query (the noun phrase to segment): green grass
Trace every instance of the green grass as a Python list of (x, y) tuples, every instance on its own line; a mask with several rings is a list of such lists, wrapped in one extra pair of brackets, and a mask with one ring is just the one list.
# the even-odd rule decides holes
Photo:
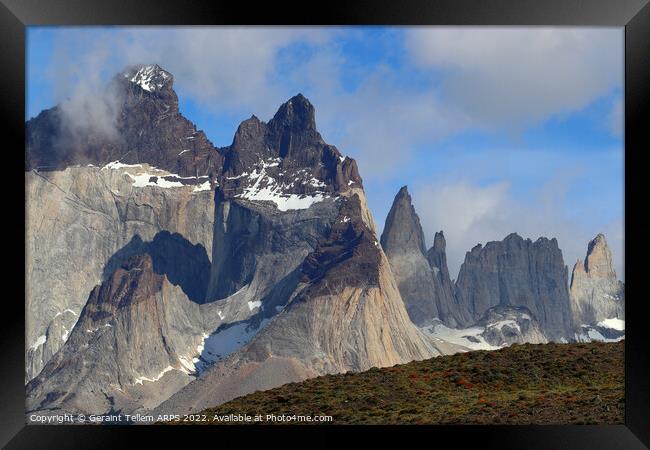
[(624, 343), (605, 343), (517, 345), (497, 351), (478, 351), (437, 358), (358, 373), (328, 375), (245, 396), (202, 412), (208, 416), (233, 414), (264, 415), (269, 414), (332, 415), (334, 424), (622, 424), (624, 419)]

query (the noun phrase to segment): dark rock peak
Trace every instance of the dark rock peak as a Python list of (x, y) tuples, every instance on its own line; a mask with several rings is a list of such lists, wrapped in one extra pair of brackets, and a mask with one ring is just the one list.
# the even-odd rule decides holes
[(386, 222), (381, 238), (382, 247), (388, 254), (394, 252), (402, 253), (414, 250), (419, 251), (422, 255), (426, 255), (426, 250), (424, 236), (419, 218), (412, 203), (410, 194), (408, 192), (407, 186), (403, 186), (397, 194), (387, 217)]
[(434, 244), (427, 253), (427, 258), (429, 263), (432, 268), (436, 268), (441, 271), (441, 275), (446, 278), (449, 278), (446, 255), (446, 241), (442, 231), (435, 233), (434, 240)]
[(552, 250), (559, 249), (558, 240), (554, 238), (549, 239), (545, 237), (540, 237), (534, 242), (529, 238), (524, 238), (515, 232), (508, 234), (502, 241), (488, 241), (484, 246), (480, 243), (473, 247), (468, 254), (476, 255), (488, 250), (499, 248), (504, 250), (511, 249), (517, 249), (532, 246), (536, 248), (544, 247)]
[(272, 128), (289, 128), (294, 131), (316, 131), (315, 113), (315, 109), (306, 97), (299, 93), (280, 106), (280, 107), (269, 123)]
[(547, 252), (557, 258), (562, 259), (562, 254), (556, 238), (549, 239), (542, 236), (533, 242), (529, 237), (525, 239), (516, 233), (511, 233), (501, 241), (488, 241), (483, 247), (480, 243), (473, 247), (470, 252), (466, 253), (465, 261), (476, 260), (477, 258), (494, 257), (500, 254), (504, 254), (517, 253), (523, 251), (540, 251)]
[(405, 185), (401, 187), (396, 196), (396, 200), (398, 198), (407, 198), (409, 203), (411, 202), (411, 199), (410, 194), (409, 194), (407, 185)]
[(443, 252), (446, 251), (446, 241), (442, 230), (440, 231), (435, 233), (434, 238), (434, 243), (432, 249)]
[[(320, 135), (316, 130), (314, 107), (302, 94), (298, 94), (280, 106), (273, 118), (267, 124), (254, 115), (240, 123), (230, 149), (235, 152), (249, 150), (256, 145), (266, 144), (265, 150), (271, 156), (284, 157), (288, 156), (292, 148), (299, 144), (298, 150), (303, 150), (307, 147), (325, 145)], [(331, 148), (336, 156), (341, 156), (334, 146), (326, 146)]]
[[(240, 124), (229, 147), (217, 149), (195, 125), (184, 117), (178, 110), (178, 99), (173, 88), (174, 76), (156, 64), (131, 66), (111, 79), (117, 99), (113, 131), (110, 136), (99, 133), (93, 128), (78, 127), (78, 118), (62, 113), (62, 108), (58, 106), (27, 122), (25, 162), (25, 170), (60, 170), (77, 165), (103, 166), (116, 160), (124, 164), (147, 164), (180, 176), (182, 184), (190, 184), (190, 176), (196, 183), (209, 179), (212, 187), (219, 185), (229, 197), (235, 197), (247, 192), (251, 195), (272, 191), (276, 196), (299, 195), (331, 196), (354, 187), (363, 187), (354, 159), (342, 157), (336, 147), (326, 144), (316, 130), (314, 107), (303, 95), (298, 94), (282, 105), (267, 124), (254, 115)], [(69, 134), (70, 124), (74, 125), (74, 135)]]
[(350, 158), (344, 158), (335, 146), (326, 144), (316, 129), (313, 106), (303, 95), (299, 94), (282, 105), (272, 119), (267, 124), (254, 116), (242, 122), (236, 132), (231, 146), (223, 151), (225, 159), (219, 184), (224, 199), (236, 197), (255, 197), (256, 193), (264, 192), (281, 197), (291, 195), (334, 195), (354, 187), (361, 187), (362, 182), (355, 161)]
[(263, 122), (253, 115), (252, 117), (241, 122), (236, 131), (234, 136), (232, 145), (226, 149), (227, 152), (243, 152), (249, 149), (250, 144), (261, 144), (265, 136), (267, 129), (267, 125)]
[(196, 126), (180, 114), (178, 107), (178, 99), (173, 88), (173, 75), (156, 65), (140, 65), (127, 68), (112, 78), (105, 92), (95, 98), (82, 99), (89, 102), (100, 102), (99, 107), (109, 112), (110, 118), (106, 118), (111, 133), (101, 132), (102, 128), (79, 116), (79, 111), (67, 107), (65, 103), (43, 112), (26, 123), (26, 153), (25, 170), (62, 170), (70, 166), (91, 164), (97, 166), (102, 166), (114, 161), (119, 161), (125, 164), (140, 164), (145, 163), (184, 177), (214, 176), (221, 168), (223, 157), (214, 147), (202, 131), (197, 131)]
[[(513, 232), (506, 236), (503, 240), (503, 242), (513, 242), (518, 241), (516, 242), (530, 241), (530, 239), (525, 239), (519, 235), (515, 232)], [(494, 242), (496, 241), (491, 241)], [(490, 243), (489, 241), (488, 244)]]
[(145, 253), (132, 255), (101, 285), (94, 288), (82, 313), (82, 317), (89, 315), (93, 321), (112, 315), (115, 311), (146, 300), (150, 298), (162, 288), (164, 276), (155, 273), (151, 256)]

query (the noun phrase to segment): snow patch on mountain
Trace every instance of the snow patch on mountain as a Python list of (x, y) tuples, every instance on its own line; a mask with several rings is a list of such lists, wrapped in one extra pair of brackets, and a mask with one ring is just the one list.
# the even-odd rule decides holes
[(175, 368), (170, 365), (163, 369), (160, 373), (155, 376), (151, 378), (150, 378), (143, 376), (138, 377), (135, 381), (134, 384), (138, 384), (142, 385), (144, 381), (150, 382), (154, 382), (159, 380), (166, 373), (174, 369)]
[(184, 184), (180, 182), (174, 181), (169, 181), (161, 177), (151, 174), (145, 172), (141, 174), (136, 175), (128, 174), (127, 175), (134, 180), (133, 187), (139, 187), (154, 186), (163, 188), (180, 187), (184, 186)]
[(139, 69), (129, 81), (140, 86), (144, 90), (152, 92), (162, 88), (167, 79), (169, 79), (171, 75), (166, 72), (156, 65), (147, 65)]
[(419, 328), (427, 335), (441, 340), (466, 347), (472, 350), (496, 350), (502, 347), (489, 344), (483, 337), (482, 333), (486, 330), (482, 327), (478, 326), (462, 329), (449, 328), (440, 322), (436, 321), (431, 325)]
[[(185, 177), (145, 164), (122, 164), (119, 160), (108, 163), (99, 170), (111, 169), (112, 170), (123, 170), (126, 175), (133, 181), (132, 186), (137, 188), (148, 187), (171, 188), (190, 186), (194, 186), (192, 192), (210, 191), (211, 187), (209, 179), (197, 185), (186, 184), (181, 180), (188, 180), (207, 179), (207, 176), (193, 176)], [(115, 192), (119, 194), (119, 190)]]
[(194, 368), (195, 372), (199, 373), (209, 366), (218, 361), (222, 360), (246, 344), (267, 325), (269, 319), (265, 319), (260, 323), (259, 327), (255, 327), (247, 322), (242, 322), (234, 324), (226, 328), (221, 328), (216, 332), (208, 336), (204, 334), (203, 346), (200, 358), (196, 363)]
[(47, 341), (47, 337), (46, 335), (42, 335), (37, 338), (37, 339), (29, 348), (33, 350), (35, 350), (42, 345)]
[(516, 321), (512, 320), (503, 320), (498, 322), (489, 324), (488, 323), (487, 328), (495, 328), (500, 329), (504, 327), (505, 326), (509, 326), (521, 331), (519, 324)]
[[(266, 168), (277, 167), (281, 161), (281, 158), (273, 158), (269, 161), (261, 161), (255, 169), (250, 174), (244, 173), (237, 176), (230, 177), (227, 179), (236, 179), (246, 177), (249, 179), (249, 183), (237, 197), (251, 201), (268, 201), (273, 202), (280, 211), (306, 209), (314, 204), (322, 201), (331, 196), (321, 191), (316, 191), (312, 194), (303, 194), (287, 193), (286, 191), (294, 186), (294, 182), (287, 186), (283, 184), (278, 183), (278, 181), (267, 173)], [(325, 187), (324, 182), (312, 177), (302, 182), (302, 184), (310, 184), (314, 187)], [(294, 180), (299, 181), (301, 177), (297, 176)]]
[(258, 308), (261, 306), (261, 302), (259, 301), (248, 301), (248, 306), (250, 311), (255, 310), (253, 309)]
[(111, 162), (102, 167), (100, 170), (111, 169), (116, 170), (124, 168), (138, 168), (143, 166), (140, 164), (135, 164), (131, 165), (122, 163), (118, 160)]
[(203, 183), (199, 185), (198, 185), (194, 188), (192, 192), (197, 192), (206, 191), (210, 190), (210, 181), (207, 181)]
[[(617, 342), (625, 338), (624, 330), (624, 321), (617, 319), (608, 319), (601, 321), (597, 326), (586, 325), (582, 325), (579, 330), (574, 336), (575, 341), (580, 342), (590, 342), (594, 341), (605, 342)], [(618, 322), (623, 322), (623, 324)]]
[(619, 331), (624, 331), (625, 329), (625, 321), (621, 319), (617, 318), (608, 318), (597, 323), (599, 324), (596, 325), (606, 328), (613, 329)]

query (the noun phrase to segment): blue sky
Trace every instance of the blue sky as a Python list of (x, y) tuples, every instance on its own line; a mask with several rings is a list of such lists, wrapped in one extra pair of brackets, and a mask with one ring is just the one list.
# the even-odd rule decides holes
[(583, 258), (588, 241), (603, 231), (613, 251), (618, 275), (623, 279), (623, 139), (622, 134), (623, 28), (316, 27), (308, 28), (258, 27), (115, 27), (51, 28), (33, 27), (28, 30), (27, 65), (27, 119), (63, 100), (100, 91), (104, 82), (129, 63), (157, 63), (174, 74), (181, 112), (199, 126), (217, 146), (229, 145), (238, 123), (254, 114), (267, 121), (281, 103), (300, 91), (314, 103), (318, 128), (325, 140), (358, 161), (370, 205), (380, 230), (397, 189), (408, 184), (430, 245), (435, 231), (444, 230), (447, 240), (450, 271), (455, 277), (466, 252), (477, 243), (500, 239), (514, 231), (533, 240), (541, 236), (557, 237), (570, 269), (577, 258)]

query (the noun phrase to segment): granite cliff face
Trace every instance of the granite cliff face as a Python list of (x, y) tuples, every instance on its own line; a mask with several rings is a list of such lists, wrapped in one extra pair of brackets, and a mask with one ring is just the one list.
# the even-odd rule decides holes
[(69, 118), (63, 105), (45, 111), (26, 123), (26, 253), (27, 319), (26, 380), (33, 378), (67, 339), (92, 288), (106, 278), (120, 261), (134, 252), (140, 243), (151, 240), (161, 230), (180, 234), (194, 244), (202, 246), (206, 255), (212, 248), (214, 209), (213, 192), (216, 174), (222, 165), (223, 157), (194, 125), (180, 114), (172, 75), (157, 66), (133, 66), (114, 77), (103, 92), (93, 93), (87, 101), (96, 107), (98, 102), (108, 102), (114, 110), (115, 121), (113, 133), (101, 132), (90, 126), (77, 126), (86, 122), (86, 117)]
[(456, 293), (459, 303), (476, 321), (490, 308), (500, 305), (527, 307), (534, 315), (549, 339), (558, 340), (571, 335), (573, 330), (568, 288), (567, 271), (556, 239), (539, 238), (535, 243), (529, 239), (524, 239), (513, 232), (502, 241), (488, 242), (484, 247), (479, 244), (466, 254), (465, 260), (461, 267), (456, 285)]
[(427, 252), (424, 235), (419, 218), (412, 203), (407, 187), (403, 186), (399, 191), (388, 214), (381, 238), (381, 244), (388, 258), (401, 295), (405, 302), (409, 316), (416, 325), (422, 326), (430, 323), (434, 318), (438, 318), (450, 326), (455, 326), (463, 319), (458, 317), (464, 312), (459, 308), (453, 293), (453, 285), (449, 276), (446, 259), (446, 242), (442, 231), (435, 234), (433, 247)]
[[(116, 164), (103, 167), (71, 167), (58, 171), (26, 171), (26, 341), (26, 380), (34, 378), (68, 338), (93, 287), (105, 280), (120, 263), (139, 250), (144, 243), (153, 241), (160, 232), (178, 233), (194, 247), (189, 259), (209, 264), (212, 245), (214, 210), (213, 192), (208, 185), (171, 185), (149, 182), (150, 175), (163, 175), (169, 172), (151, 169), (148, 165), (125, 167)], [(138, 182), (145, 177), (146, 183)]]
[[(584, 328), (594, 328), (593, 334), (597, 332), (606, 338), (611, 339), (622, 336), (624, 328), (624, 284), (617, 279), (617, 275), (613, 268), (612, 256), (604, 235), (598, 234), (588, 245), (587, 254), (584, 261), (577, 261), (573, 269), (570, 288), (571, 305), (575, 327), (579, 329)], [(588, 336), (590, 330), (583, 330)]]
[(247, 393), (328, 373), (366, 370), (372, 367), (383, 367), (437, 355), (460, 351), (463, 347), (427, 338), (410, 322), (386, 258), (377, 241), (374, 232), (363, 221), (359, 193), (341, 197), (339, 212), (330, 229), (297, 270), (298, 279), (292, 290), (285, 293), (283, 304), (268, 305), (279, 311), (248, 344), (222, 362), (216, 364), (152, 412), (156, 413), (173, 410), (199, 411), (209, 405), (220, 404)]
[(399, 191), (388, 214), (381, 238), (381, 244), (389, 260), (399, 290), (405, 302), (409, 316), (415, 324), (420, 325), (426, 323), (439, 316), (436, 298), (436, 289), (433, 270), (426, 258), (425, 240), (419, 218), (413, 206), (406, 185)]
[(434, 243), (427, 253), (427, 259), (433, 271), (436, 288), (436, 297), (439, 317), (443, 322), (452, 327), (459, 327), (461, 324), (470, 322), (470, 313), (462, 307), (454, 292), (455, 285), (450, 276), (447, 265), (446, 252), (446, 241), (442, 230), (434, 234)]
[(284, 104), (267, 124), (254, 117), (242, 123), (237, 130), (232, 146), (225, 150), (225, 161), (223, 171), (219, 176), (213, 247), (214, 263), (212, 267), (208, 292), (208, 300), (221, 300), (245, 288), (245, 297), (252, 301), (259, 301), (269, 289), (296, 269), (336, 219), (341, 192), (361, 191), (361, 180), (354, 160), (342, 156), (334, 146), (327, 145), (316, 130), (314, 108), (303, 95), (297, 95)]
[(205, 317), (200, 305), (189, 300), (180, 287), (171, 284), (166, 275), (157, 274), (154, 269), (155, 261), (148, 253), (133, 255), (112, 273), (107, 280), (93, 289), (67, 342), (45, 366), (41, 373), (27, 385), (27, 409), (44, 412), (61, 410), (88, 413), (135, 410), (143, 406), (153, 407), (190, 381), (201, 353), (206, 328), (211, 329), (215, 324), (204, 324)]

